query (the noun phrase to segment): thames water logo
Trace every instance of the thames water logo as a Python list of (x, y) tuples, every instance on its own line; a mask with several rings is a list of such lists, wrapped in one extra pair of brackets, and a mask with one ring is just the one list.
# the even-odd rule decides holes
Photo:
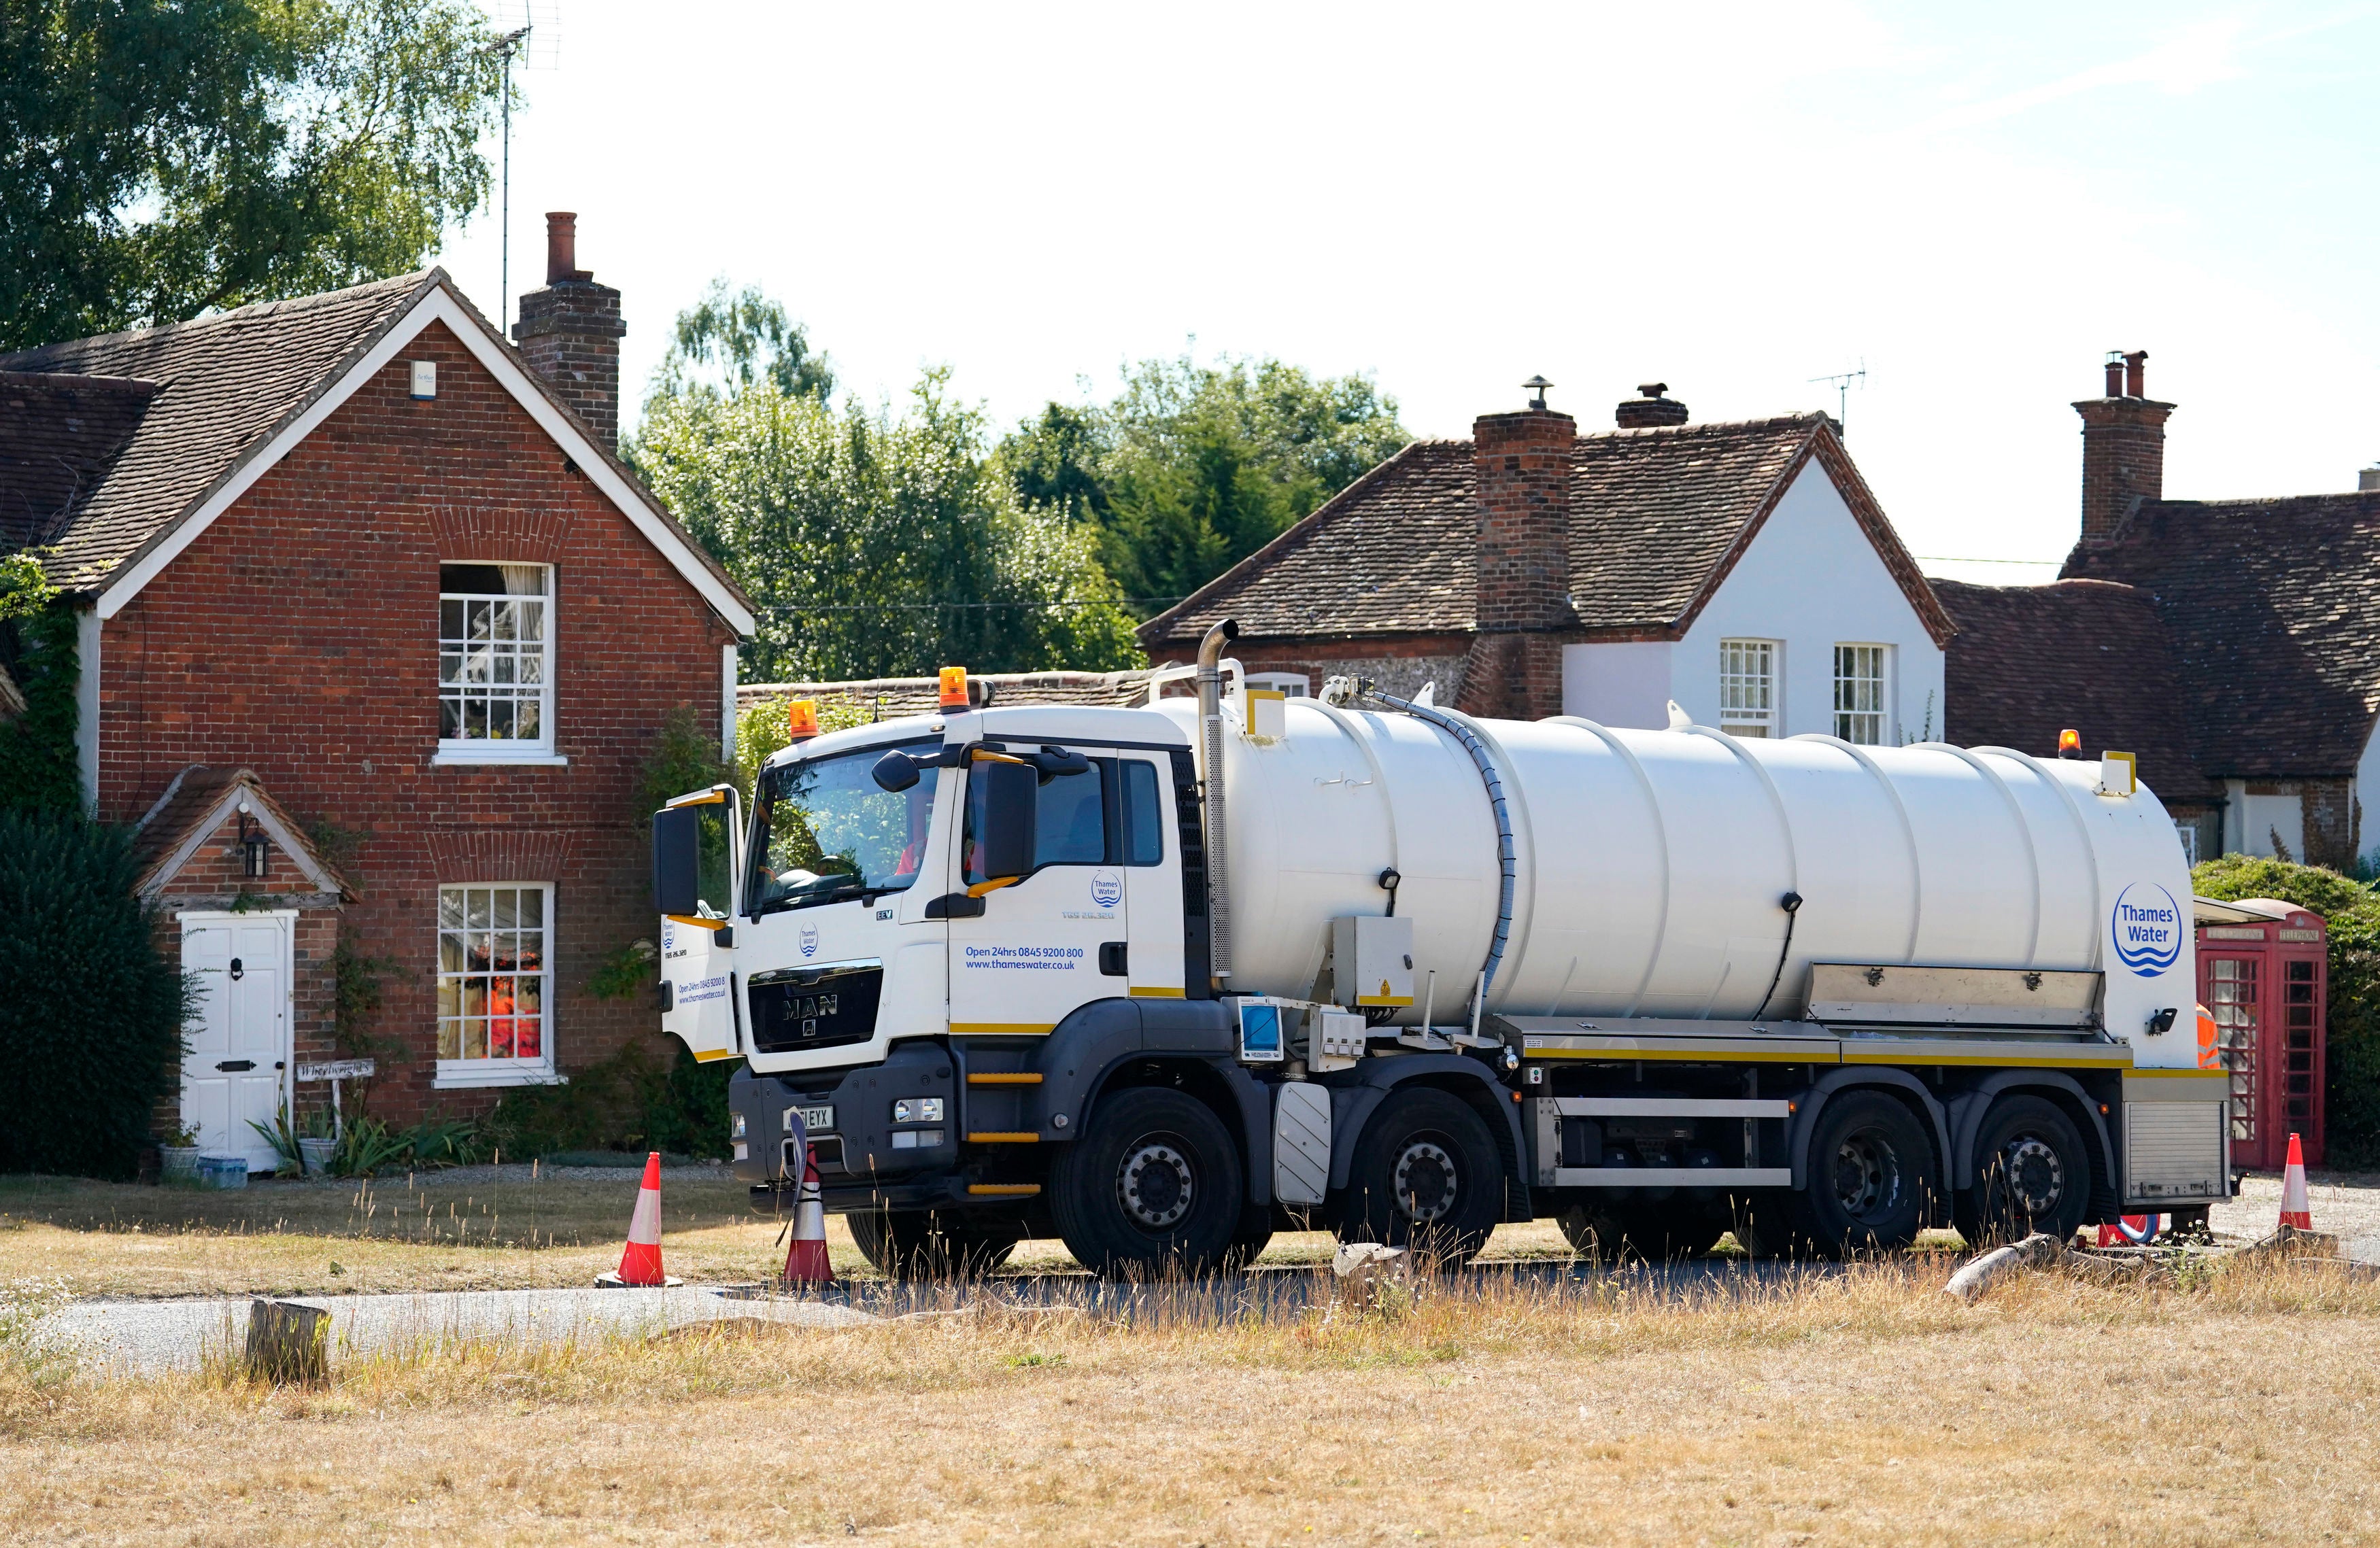
[(798, 933), (797, 940), (800, 952), (806, 958), (814, 956), (819, 949), (820, 938), (820, 932), (816, 925), (804, 925)]
[(1091, 892), (1095, 903), (1103, 910), (1115, 908), (1122, 899), (1123, 889), (1123, 879), (1117, 873), (1108, 870), (1096, 871), (1091, 879)]
[(2179, 960), (2184, 925), (2178, 905), (2170, 892), (2156, 885), (2137, 883), (2126, 888), (2118, 897), (2111, 917), (2111, 937), (2119, 960), (2139, 976), (2157, 976), (2173, 967)]

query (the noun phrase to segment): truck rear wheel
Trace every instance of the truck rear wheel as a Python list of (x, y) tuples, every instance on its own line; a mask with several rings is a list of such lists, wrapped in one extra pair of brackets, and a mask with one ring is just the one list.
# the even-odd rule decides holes
[(945, 1212), (867, 1210), (848, 1212), (844, 1218), (856, 1245), (869, 1263), (890, 1277), (903, 1281), (973, 1276), (987, 1273), (1005, 1263), (1025, 1233), (1020, 1222), (969, 1218)]
[(1340, 1240), (1411, 1247), (1451, 1269), (1464, 1266), (1480, 1252), (1501, 1215), (1505, 1171), (1498, 1146), (1479, 1116), (1461, 1099), (1436, 1088), (1407, 1086), (1386, 1096), (1366, 1127), (1353, 1155), (1347, 1197), (1336, 1229)]
[(2038, 1231), (2065, 1241), (2081, 1225), (2088, 1206), (2093, 1179), (2088, 1153), (2075, 1125), (2056, 1104), (2036, 1094), (2007, 1094), (1993, 1102), (1976, 1136), (1973, 1176), (1953, 1197), (1954, 1223), (1971, 1246), (1979, 1247)]
[(1203, 1104), (1177, 1090), (1148, 1087), (1126, 1089), (1103, 1101), (1081, 1138), (1062, 1149), (1051, 1171), (1052, 1210), (1061, 1236), (1078, 1261), (1104, 1276), (1209, 1273), (1224, 1262), (1242, 1221), (1245, 1188), (1236, 1147), (1222, 1123)]
[(1908, 1246), (1924, 1227), (1927, 1204), (1939, 1186), (1932, 1143), (1915, 1117), (1900, 1102), (1877, 1091), (1858, 1091), (1834, 1097), (1821, 1111), (1811, 1138), (1804, 1187), (1793, 1223), (1828, 1256), (1864, 1251), (1896, 1251)]

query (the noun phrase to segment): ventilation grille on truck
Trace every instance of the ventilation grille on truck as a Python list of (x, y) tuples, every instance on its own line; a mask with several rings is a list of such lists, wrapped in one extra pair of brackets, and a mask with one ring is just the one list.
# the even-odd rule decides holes
[(2127, 1169), (2131, 1197), (2136, 1200), (2221, 1198), (2228, 1193), (2224, 1129), (2228, 1103), (2213, 1101), (2129, 1103), (2126, 1119)]
[(749, 994), (753, 1046), (761, 1053), (784, 1053), (867, 1042), (872, 1038), (880, 997), (882, 972), (879, 962), (779, 970), (753, 975)]

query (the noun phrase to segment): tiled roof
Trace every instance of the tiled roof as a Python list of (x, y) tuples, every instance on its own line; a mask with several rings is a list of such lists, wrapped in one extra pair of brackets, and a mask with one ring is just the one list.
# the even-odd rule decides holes
[(228, 821), (237, 801), (246, 798), (255, 818), (274, 843), (298, 861), (301, 872), (329, 890), (353, 899), (361, 895), (317, 850), (307, 833), (271, 795), (253, 770), (194, 765), (183, 769), (136, 826), (132, 850), (139, 877), (135, 891), (151, 896), (169, 882), (192, 848)]
[(114, 377), (0, 371), (0, 548), (10, 550), (46, 544), (64, 535), (68, 521), (100, 485), (138, 428), (156, 384)]
[(2108, 541), (2075, 549), (2064, 574), (2128, 582), (2154, 599), (2170, 637), (2195, 734), (2200, 767), (2211, 777), (2346, 776), (2356, 768), (2380, 707), (2380, 492), (2228, 502), (2161, 502), (2142, 506)]
[[(55, 554), (46, 564), (55, 582), (74, 589), (93, 587), (194, 509), (278, 429), (337, 380), (338, 370), (445, 276), (431, 270), (324, 295), (247, 307), (200, 320), (40, 346), (0, 358), (0, 371), (123, 378), (155, 385), (117, 454), (70, 498), (64, 524), (54, 530)], [(48, 473), (0, 464), (0, 505), (36, 505), (55, 485)]]
[[(1575, 443), (1570, 538), (1572, 591), (1580, 626), (1591, 632), (1677, 629), (1689, 623), (1804, 460), (1818, 454), (1928, 624), (1946, 636), (1948, 623), (1834, 439), (1828, 417), (1811, 413), (1759, 420), (1605, 432), (1579, 437)], [(1475, 622), (1475, 522), (1473, 451), (1470, 441), (1431, 441), (1410, 445), (1191, 598), (1142, 626), (1140, 637), (1151, 653), (1193, 643), (1220, 617), (1234, 617), (1246, 636), (1332, 637), (1471, 631)]]
[[(1032, 703), (1112, 707), (1145, 702), (1149, 671), (1136, 670), (1102, 673), (1058, 671), (1022, 673), (970, 673), (969, 680), (979, 707)], [(933, 677), (904, 677), (832, 682), (741, 684), (737, 688), (738, 707), (746, 709), (758, 703), (802, 698), (843, 703), (865, 708), (880, 705), (885, 718), (926, 713), (939, 707), (940, 679)]]
[(2038, 587), (1994, 587), (1936, 579), (1931, 585), (1959, 626), (1946, 654), (1946, 740), (1961, 745), (2000, 745), (2044, 757), (2055, 756), (2060, 730), (2076, 729), (2090, 758), (2109, 748), (2134, 753), (2142, 780), (2168, 802), (2202, 800), (2221, 794), (2221, 786), (2200, 770), (2189, 722), (2184, 678), (2153, 599), (2134, 587), (2092, 580), (2070, 580)]

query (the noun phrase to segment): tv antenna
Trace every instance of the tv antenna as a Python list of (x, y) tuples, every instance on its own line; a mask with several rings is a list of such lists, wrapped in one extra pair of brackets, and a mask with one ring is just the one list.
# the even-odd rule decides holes
[(1858, 367), (1853, 370), (1807, 379), (1811, 384), (1823, 383), (1832, 384), (1838, 392), (1839, 408), (1837, 418), (1839, 435), (1847, 441), (1847, 392), (1855, 384), (1863, 384), (1866, 373), (1863, 357)]
[[(517, 56), (528, 54), (528, 67), (540, 67), (539, 54), (543, 54), (543, 67), (552, 68), (558, 56), (558, 18), (554, 5), (524, 0), (519, 8), (521, 25), (498, 32), (480, 51), (500, 60), (504, 78), (501, 103), (502, 129), (500, 220), (500, 327), (508, 335), (513, 299), (509, 281), (509, 159), (513, 64)], [(530, 39), (537, 29), (539, 10), (543, 12), (548, 37), (536, 52), (530, 49)]]

